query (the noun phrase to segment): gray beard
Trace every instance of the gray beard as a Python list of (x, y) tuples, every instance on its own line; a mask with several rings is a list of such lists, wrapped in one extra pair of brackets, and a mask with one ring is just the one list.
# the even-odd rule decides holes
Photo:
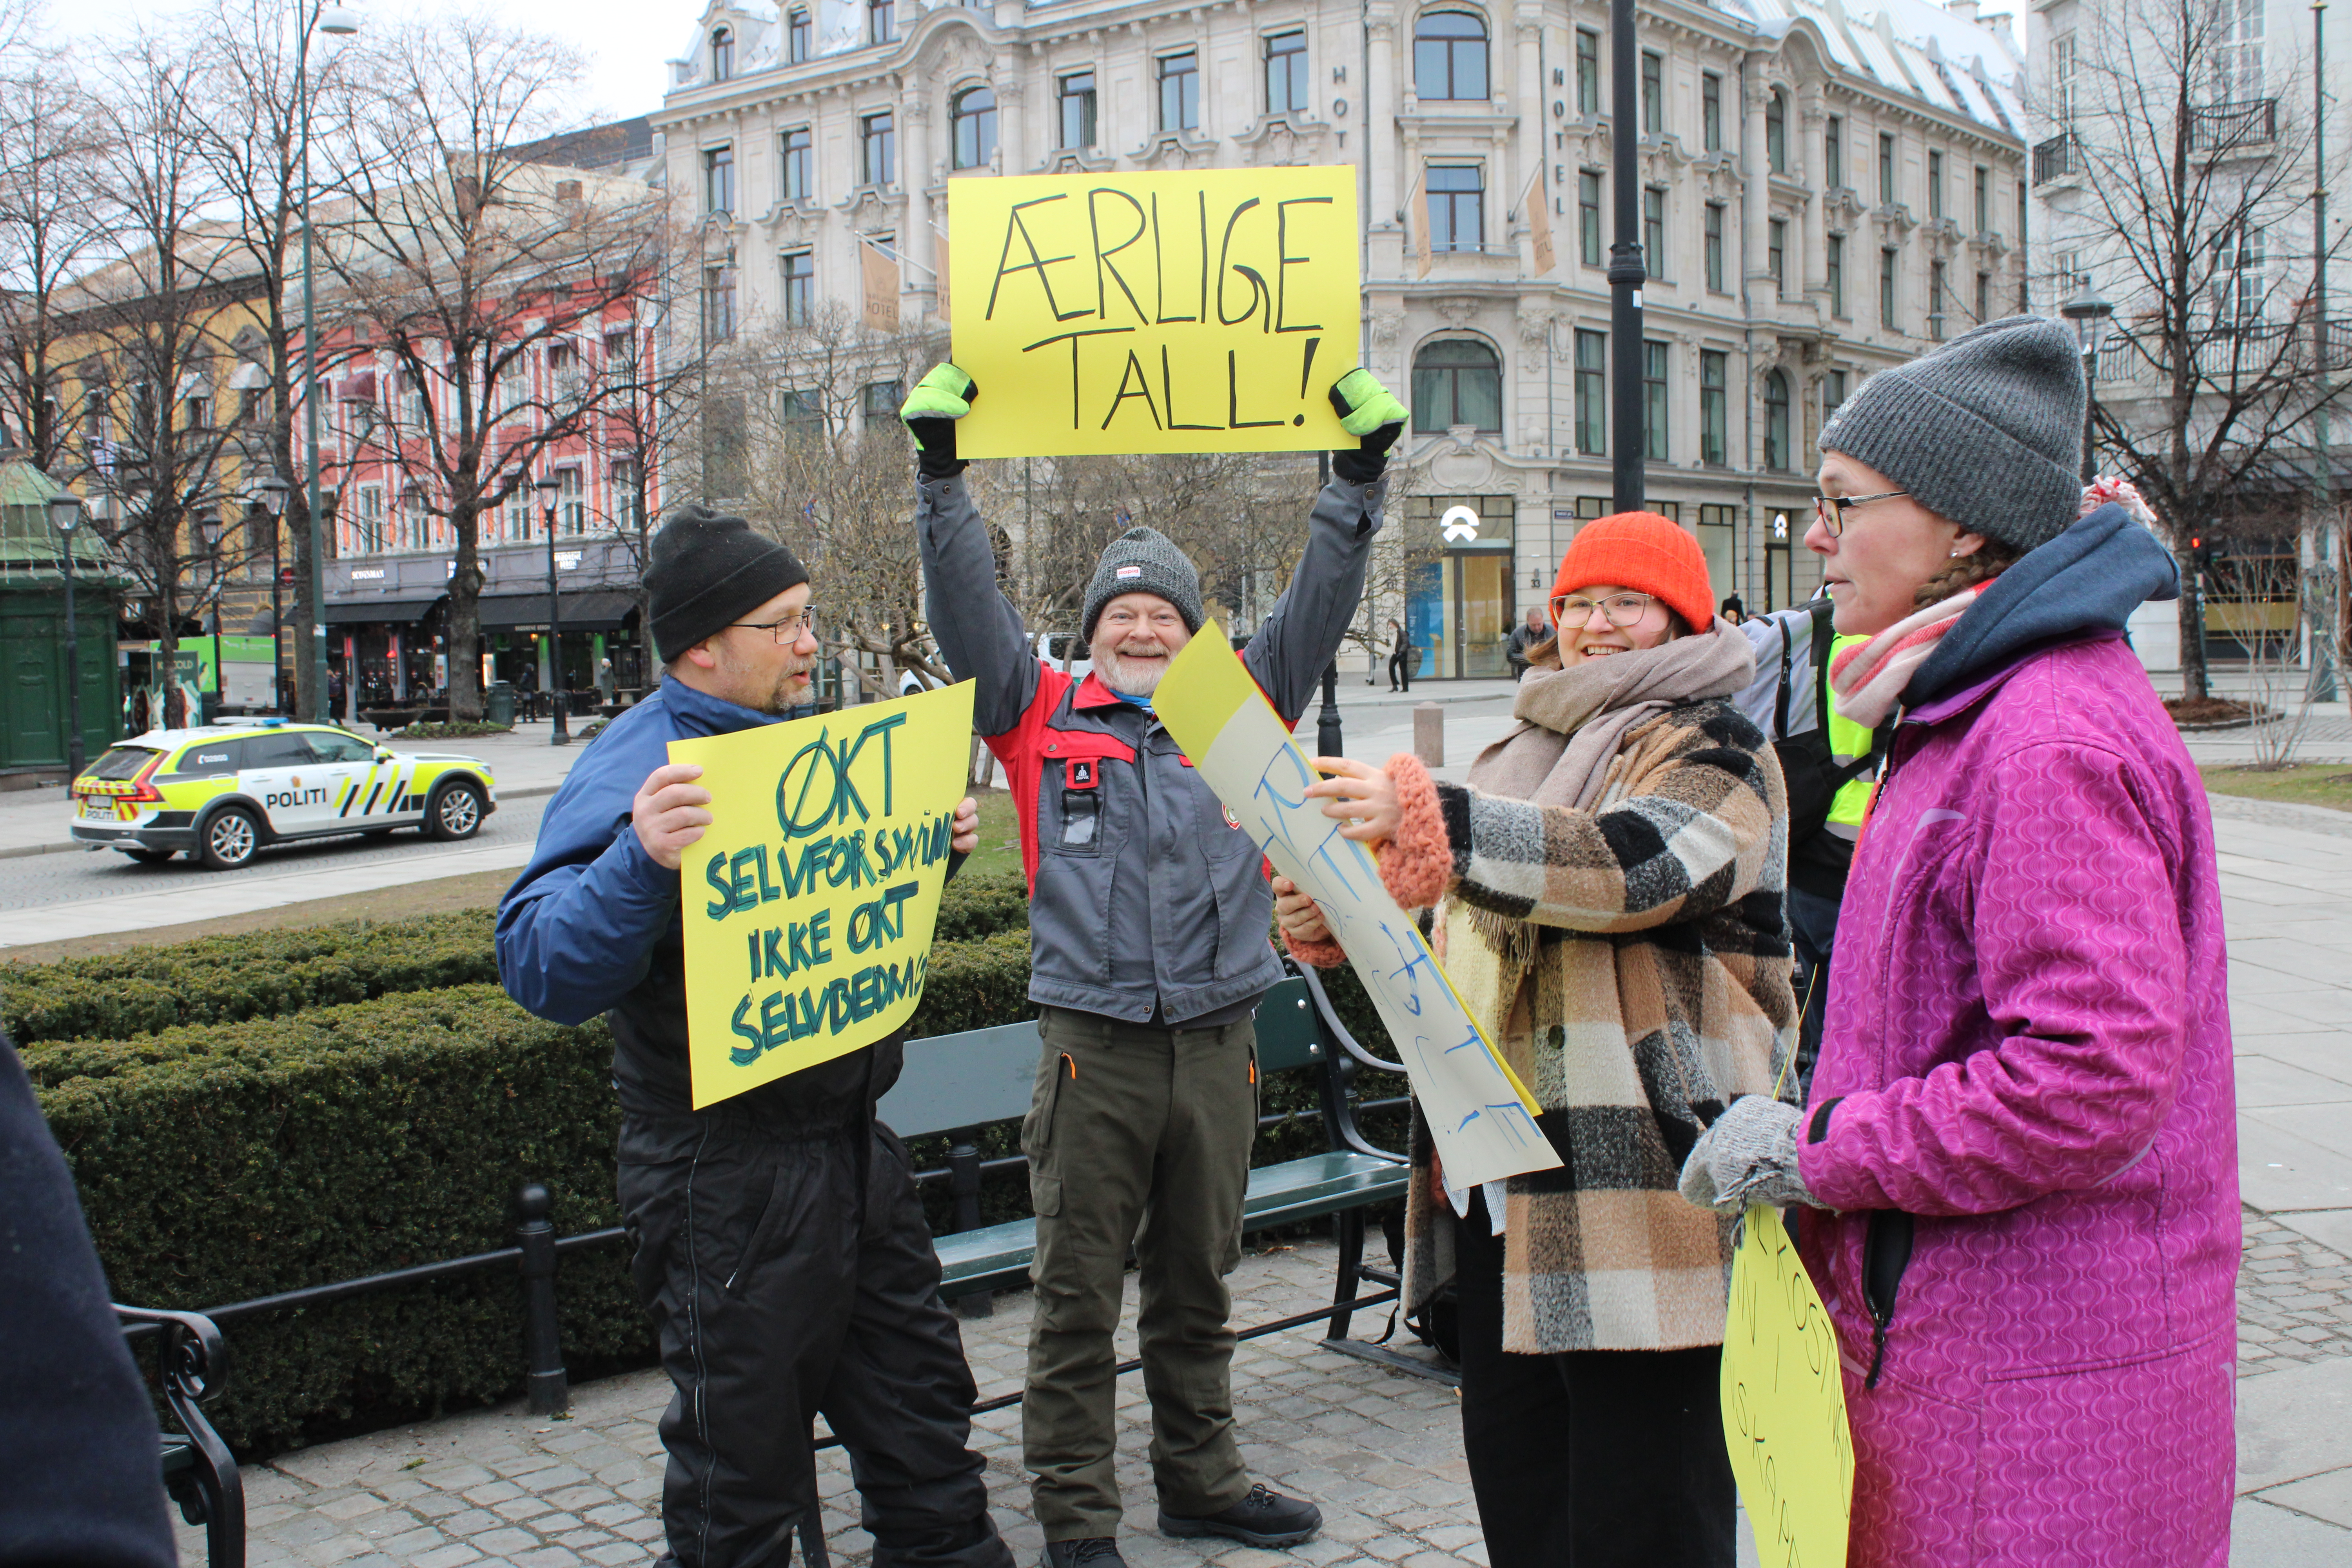
[(1170, 662), (1165, 658), (1145, 663), (1107, 649), (1093, 656), (1097, 672), (1103, 683), (1115, 692), (1132, 697), (1152, 696)]

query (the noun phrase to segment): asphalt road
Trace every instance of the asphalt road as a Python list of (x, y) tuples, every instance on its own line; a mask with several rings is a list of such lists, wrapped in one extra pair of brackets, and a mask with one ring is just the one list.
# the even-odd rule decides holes
[(336, 885), (337, 873), (344, 868), (443, 856), (456, 850), (494, 843), (528, 843), (535, 837), (548, 795), (501, 802), (473, 838), (449, 843), (435, 841), (412, 829), (397, 829), (381, 838), (350, 836), (264, 848), (248, 866), (234, 871), (207, 871), (183, 855), (159, 866), (142, 865), (113, 850), (29, 856), (0, 859), (0, 909), (16, 910), (110, 897), (153, 894), (179, 886), (215, 896), (242, 879), (301, 870), (318, 875), (317, 897), (327, 898), (344, 890)]

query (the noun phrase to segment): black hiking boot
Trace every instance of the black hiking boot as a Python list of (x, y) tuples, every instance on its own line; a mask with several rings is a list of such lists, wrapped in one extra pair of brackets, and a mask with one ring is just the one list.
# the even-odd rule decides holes
[(1164, 1535), (1181, 1538), (1220, 1535), (1259, 1548), (1286, 1547), (1303, 1542), (1315, 1535), (1322, 1521), (1319, 1510), (1312, 1502), (1283, 1497), (1259, 1483), (1237, 1504), (1213, 1515), (1196, 1518), (1177, 1517), (1161, 1509), (1158, 1527)]

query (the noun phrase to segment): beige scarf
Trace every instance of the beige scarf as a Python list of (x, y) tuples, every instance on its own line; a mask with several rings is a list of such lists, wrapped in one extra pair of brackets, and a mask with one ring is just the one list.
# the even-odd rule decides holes
[[(1706, 633), (1673, 639), (1655, 647), (1573, 662), (1558, 669), (1531, 668), (1519, 684), (1514, 712), (1519, 726), (1479, 753), (1467, 773), (1467, 783), (1486, 795), (1591, 811), (1602, 804), (1610, 767), (1633, 730), (1676, 706), (1734, 695), (1754, 679), (1754, 652), (1745, 635), (1719, 618)], [(1532, 959), (1534, 932), (1526, 921), (1473, 910), (1471, 924), (1512, 969), (1521, 969)]]

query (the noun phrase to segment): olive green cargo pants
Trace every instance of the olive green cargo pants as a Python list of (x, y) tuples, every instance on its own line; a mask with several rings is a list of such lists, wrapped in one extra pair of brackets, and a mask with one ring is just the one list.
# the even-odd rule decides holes
[(1048, 1542), (1114, 1535), (1123, 1514), (1115, 1473), (1115, 1332), (1120, 1314), (1125, 1254), (1132, 1242), (1139, 1267), (1139, 1352), (1154, 1424), (1150, 1457), (1160, 1505), (1170, 1512), (1197, 1518), (1240, 1503), (1249, 1485), (1234, 1436), (1230, 1384), (1233, 1336), (1225, 1277), (1238, 1262), (1241, 1220), (1257, 1114), (1254, 1022), (1197, 1031), (1130, 1025), (1095, 1015), (1047, 1008), (1041, 1021), (1043, 1055), (1023, 1136), (1037, 1217), (1036, 1291), (1024, 1406), (1024, 1461), (1033, 1473), (1036, 1515)]

